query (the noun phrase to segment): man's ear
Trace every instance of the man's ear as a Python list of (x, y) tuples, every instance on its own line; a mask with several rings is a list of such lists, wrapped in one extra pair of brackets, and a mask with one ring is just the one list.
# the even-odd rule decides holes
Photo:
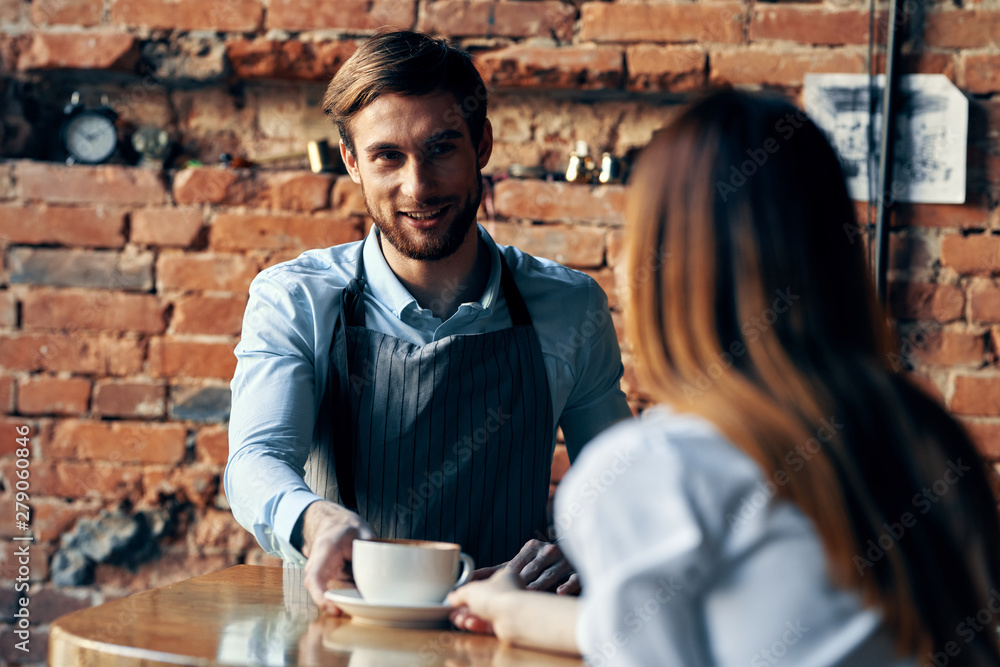
[(361, 181), (356, 158), (352, 151), (348, 148), (344, 142), (340, 140), (339, 147), (342, 160), (349, 174), (354, 182), (360, 184)]
[(488, 163), (492, 153), (493, 141), (492, 126), (489, 119), (485, 119), (483, 130), (483, 134), (477, 149), (477, 161), (480, 169), (484, 168)]

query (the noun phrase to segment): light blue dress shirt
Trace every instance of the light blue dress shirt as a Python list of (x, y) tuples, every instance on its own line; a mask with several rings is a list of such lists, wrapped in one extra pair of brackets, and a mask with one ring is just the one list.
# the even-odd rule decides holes
[(232, 383), (232, 410), (229, 428), (230, 452), (223, 485), (235, 519), (254, 535), (264, 550), (301, 565), (305, 560), (289, 541), (295, 522), (308, 505), (319, 498), (303, 481), (303, 468), (309, 452), (329, 369), (329, 349), (343, 289), (354, 276), (358, 251), (363, 246), (366, 279), (365, 300), (366, 327), (421, 345), (449, 336), (497, 331), (512, 325), (500, 286), (499, 252), (503, 253), (532, 317), (541, 348), (557, 425), (562, 427), (571, 460), (589, 440), (615, 421), (632, 416), (619, 385), (623, 370), (618, 342), (604, 293), (591, 277), (544, 259), (535, 258), (514, 247), (498, 246), (480, 225), (479, 238), (491, 261), (491, 272), (481, 299), (464, 304), (445, 322), (419, 305), (396, 277), (384, 259), (374, 227), (364, 241), (309, 251), (293, 260), (265, 269), (252, 283), (240, 342), (236, 349), (237, 367)]
[(647, 410), (641, 418), (609, 429), (588, 446), (558, 488), (554, 518), (563, 549), (583, 579), (583, 594), (576, 630), (577, 643), (590, 665), (705, 667), (712, 666), (768, 667), (778, 664), (799, 667), (912, 667), (916, 661), (893, 656), (893, 642), (878, 612), (862, 606), (858, 593), (835, 588), (828, 577), (824, 549), (811, 521), (793, 504), (775, 496), (776, 482), (765, 479), (759, 466), (702, 418), (658, 409)]

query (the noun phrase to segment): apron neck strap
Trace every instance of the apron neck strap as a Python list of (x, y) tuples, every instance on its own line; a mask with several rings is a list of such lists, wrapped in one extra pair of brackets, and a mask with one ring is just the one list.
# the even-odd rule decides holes
[(511, 272), (505, 259), (503, 253), (499, 253), (501, 269), (501, 286), (511, 319), (514, 326), (532, 326), (532, 321), (529, 312), (519, 290), (516, 285)]

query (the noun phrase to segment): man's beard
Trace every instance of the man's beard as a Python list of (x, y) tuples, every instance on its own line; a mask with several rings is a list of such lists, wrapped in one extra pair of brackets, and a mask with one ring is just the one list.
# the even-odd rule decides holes
[[(483, 192), (481, 169), (476, 169), (476, 191), (473, 197), (466, 199), (462, 207), (454, 216), (447, 230), (437, 236), (417, 230), (408, 230), (396, 222), (394, 208), (390, 213), (390, 218), (386, 220), (381, 217), (370, 203), (362, 181), (362, 191), (366, 207), (384, 240), (389, 242), (403, 256), (420, 261), (435, 261), (444, 259), (455, 253), (462, 244), (476, 219)], [(455, 206), (459, 202), (444, 198), (431, 198), (419, 204), (423, 207)]]

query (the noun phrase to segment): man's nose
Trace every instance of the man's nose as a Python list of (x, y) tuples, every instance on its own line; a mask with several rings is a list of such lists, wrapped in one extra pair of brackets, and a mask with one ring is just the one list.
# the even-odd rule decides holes
[(432, 167), (423, 156), (417, 155), (407, 161), (402, 174), (402, 194), (417, 203), (421, 203), (433, 195), (434, 183), (434, 176)]

